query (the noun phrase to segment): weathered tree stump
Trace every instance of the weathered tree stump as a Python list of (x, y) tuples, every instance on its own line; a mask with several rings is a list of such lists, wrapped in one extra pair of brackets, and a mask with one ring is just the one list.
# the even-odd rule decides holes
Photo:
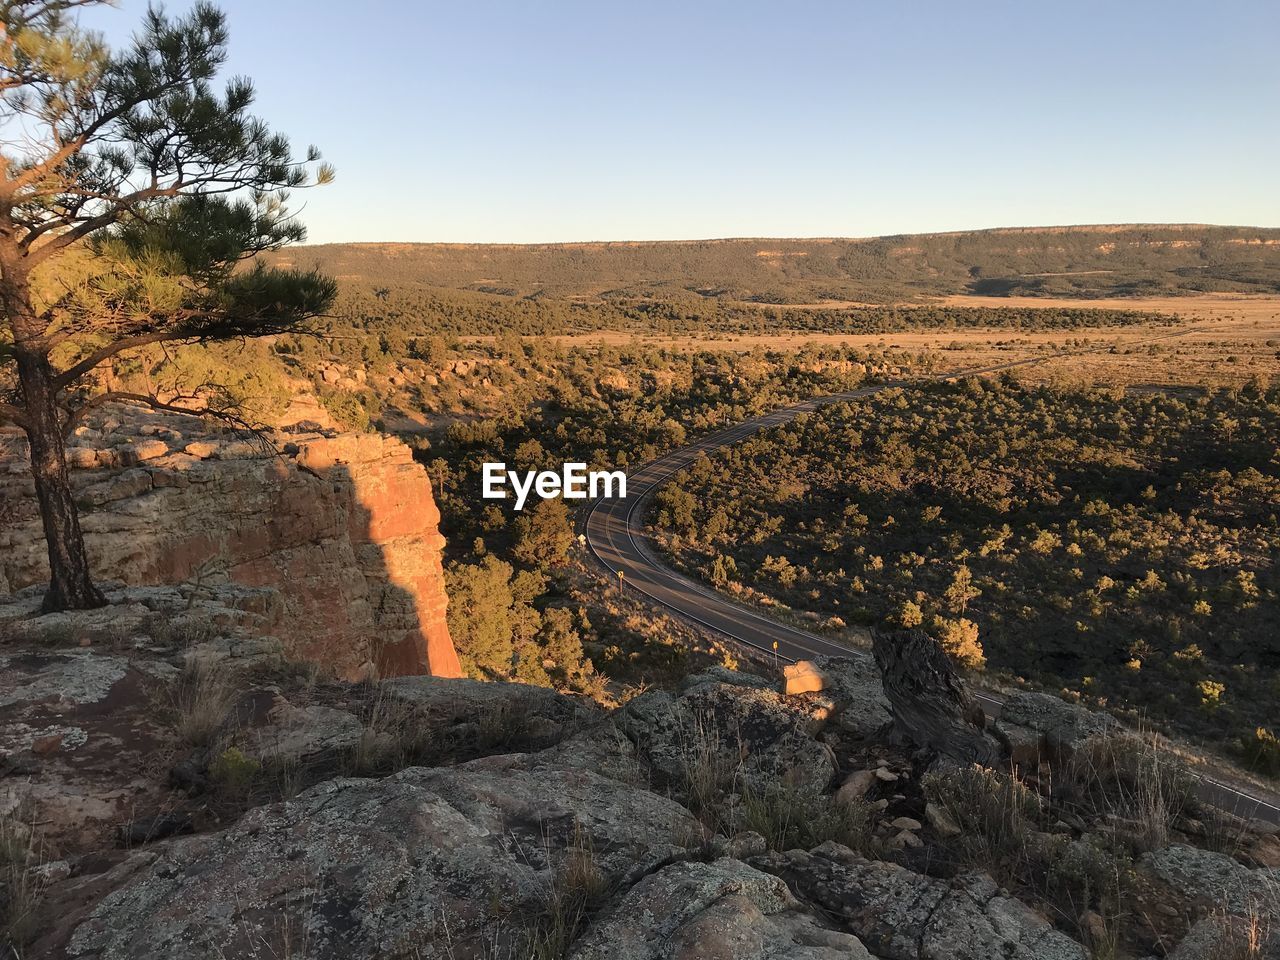
[(962, 762), (993, 766), (1001, 760), (1002, 752), (999, 742), (985, 730), (985, 717), (977, 703), (970, 697), (963, 680), (940, 644), (922, 630), (873, 630), (873, 655), (881, 673), (884, 691), (889, 702), (896, 733), (922, 751)]

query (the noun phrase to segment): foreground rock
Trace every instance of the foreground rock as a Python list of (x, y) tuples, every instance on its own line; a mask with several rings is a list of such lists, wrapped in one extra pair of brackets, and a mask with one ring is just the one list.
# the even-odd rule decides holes
[(874, 960), (855, 936), (827, 928), (803, 908), (782, 881), (731, 858), (711, 863), (689, 862), (673, 864), (643, 879), (616, 902), (587, 931), (569, 954), (570, 960)]
[(1209, 916), (1196, 923), (1181, 942), (1168, 956), (1168, 960), (1232, 960), (1239, 957), (1248, 960), (1280, 960), (1280, 930), (1272, 924), (1234, 916)]
[(630, 883), (702, 840), (702, 829), (686, 810), (669, 800), (586, 771), (523, 767), (514, 759), (438, 769), (410, 769), (381, 781), (334, 779), (292, 800), (249, 812), (234, 828), (218, 834), (170, 841), (131, 857), (108, 878), (117, 885), (72, 931), (66, 946), (69, 956), (118, 960), (159, 957), (181, 960), (221, 956), (304, 955), (313, 958), (451, 957), (476, 955), (485, 940), (516, 942), (531, 919), (543, 914), (554, 884), (570, 863), (585, 856), (603, 884)]
[(923, 876), (890, 863), (867, 861), (838, 844), (827, 843), (808, 853), (797, 851), (751, 859), (752, 866), (783, 878), (795, 893), (856, 935), (878, 957), (901, 960), (1088, 960), (1084, 948), (1050, 926), (1046, 919), (1022, 903), (1003, 893), (991, 878), (983, 874), (969, 874), (951, 883)]
[(138, 811), (163, 804), (170, 791), (150, 775), (156, 753), (166, 748), (171, 735), (149, 708), (148, 692), (166, 664), (138, 664), (124, 657), (80, 651), (35, 650), (0, 656), (0, 819), (38, 817), (47, 858), (59, 858), (66, 850), (87, 848), (109, 843), (115, 828)]
[(859, 738), (868, 739), (885, 729), (892, 720), (888, 701), (884, 694), (879, 671), (869, 656), (852, 656), (847, 658), (819, 657), (812, 662), (824, 678), (824, 692), (831, 697), (836, 706), (834, 721), (844, 731)]
[(1208, 900), (1207, 906), (1220, 909), (1230, 914), (1243, 917), (1262, 916), (1280, 924), (1280, 869), (1253, 869), (1246, 867), (1227, 855), (1179, 844), (1173, 844), (1143, 857), (1143, 865), (1185, 896)]
[(660, 780), (684, 791), (704, 791), (711, 786), (763, 793), (782, 788), (811, 793), (823, 792), (834, 776), (835, 764), (830, 749), (814, 739), (815, 716), (806, 706), (776, 692), (767, 682), (727, 671), (712, 671), (689, 678), (676, 693), (652, 690), (629, 701), (611, 719), (632, 741)]
[(1087, 739), (1119, 730), (1119, 723), (1107, 714), (1091, 711), (1079, 705), (1065, 702), (1059, 697), (1033, 692), (1021, 692), (1008, 697), (1001, 707), (998, 729), (1014, 762), (1033, 766), (1041, 760), (1060, 761), (1068, 758)]
[[(423, 674), (458, 676), (462, 673), (447, 630), (438, 513), (427, 474), (401, 441), (375, 435), (277, 434), (267, 445), (212, 431), (192, 418), (118, 410), (98, 429), (81, 429), (71, 441), (72, 483), (77, 500), (87, 508), (80, 518), (95, 576), (134, 587), (225, 579), (244, 586), (269, 588), (279, 596), (278, 611), (267, 631), (280, 638), (291, 657), (324, 663), (340, 676)], [(0, 595), (47, 581), (46, 548), (25, 460), (25, 445), (15, 445), (8, 461), (0, 461), (0, 498), (6, 502), (6, 521), (0, 531)]]
[(549, 688), (520, 683), (490, 683), (463, 678), (401, 677), (386, 680), (378, 686), (385, 699), (403, 705), (437, 728), (468, 724), (478, 736), (499, 736), (508, 732), (526, 742), (542, 739), (557, 739), (566, 728), (602, 718), (604, 711), (587, 697), (566, 695)]

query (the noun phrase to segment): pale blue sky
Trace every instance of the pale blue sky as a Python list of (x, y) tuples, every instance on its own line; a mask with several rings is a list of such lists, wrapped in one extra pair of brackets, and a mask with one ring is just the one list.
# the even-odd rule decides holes
[[(260, 114), (301, 145), (314, 141), (338, 168), (338, 182), (304, 197), (312, 241), (543, 241), (751, 236), (856, 236), (997, 226), (1140, 221), (1280, 225), (1280, 4), (1276, 0), (1045, 2), (683, 0), (464, 2), (293, 0), (223, 0), (232, 32), (230, 69), (256, 80)], [(95, 11), (91, 21), (116, 38), (135, 26), (146, 2), (122, 0), (117, 10)]]

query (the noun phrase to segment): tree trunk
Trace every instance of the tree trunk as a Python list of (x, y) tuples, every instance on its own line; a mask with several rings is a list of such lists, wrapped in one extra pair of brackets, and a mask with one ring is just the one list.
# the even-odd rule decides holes
[(24, 426), (29, 440), (31, 467), (48, 547), (50, 582), (42, 604), (43, 612), (97, 608), (108, 602), (92, 581), (77, 510), (70, 486), (52, 367), (45, 351), (31, 348), (20, 339), (15, 349), (26, 422)]
[(969, 695), (963, 680), (939, 643), (920, 629), (898, 631), (872, 630), (874, 658), (881, 672), (884, 691), (889, 701), (896, 731), (920, 749), (959, 761), (991, 766), (999, 761), (1001, 752), (998, 742), (985, 731), (985, 717)]

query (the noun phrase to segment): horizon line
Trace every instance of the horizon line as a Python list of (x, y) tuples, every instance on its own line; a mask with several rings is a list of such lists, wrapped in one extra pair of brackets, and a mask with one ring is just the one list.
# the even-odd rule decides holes
[(619, 239), (521, 241), (375, 240), (334, 240), (301, 243), (281, 249), (298, 249), (327, 246), (354, 246), (531, 247), (688, 244), (736, 243), (771, 241), (824, 243), (849, 242), (867, 242), (900, 238), (924, 238), (989, 234), (1065, 231), (1088, 231), (1136, 229), (1203, 229), (1280, 231), (1280, 226), (1191, 222), (1119, 222), (1111, 223), (1060, 224), (984, 227), (949, 230), (892, 233), (858, 236), (788, 236), (772, 235), (646, 239)]

